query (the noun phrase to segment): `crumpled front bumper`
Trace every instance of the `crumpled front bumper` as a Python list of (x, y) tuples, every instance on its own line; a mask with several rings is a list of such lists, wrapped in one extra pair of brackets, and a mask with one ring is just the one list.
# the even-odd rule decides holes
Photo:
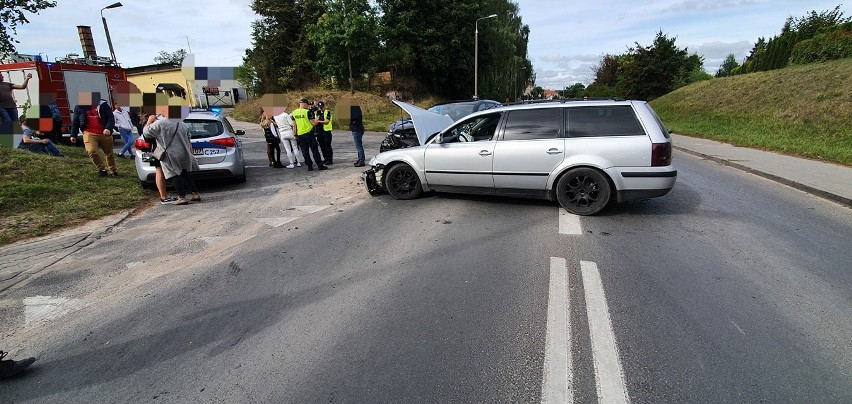
[(381, 183), (380, 183), (383, 166), (379, 165), (362, 172), (362, 178), (364, 181), (368, 191), (370, 195), (375, 196), (384, 193), (384, 190)]

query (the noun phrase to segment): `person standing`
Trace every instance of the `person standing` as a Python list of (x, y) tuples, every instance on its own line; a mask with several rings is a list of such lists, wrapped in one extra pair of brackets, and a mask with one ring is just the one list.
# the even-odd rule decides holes
[(359, 105), (352, 105), (350, 108), (350, 118), (349, 129), (352, 135), (357, 154), (357, 159), (353, 166), (357, 167), (361, 167), (365, 166), (365, 154), (363, 146), (363, 137), (365, 129), (363, 123), (363, 114)]
[[(199, 170), (198, 164), (192, 153), (192, 147), (187, 127), (180, 120), (158, 119), (154, 114), (147, 116), (145, 128), (143, 130), (143, 136), (146, 141), (156, 141), (155, 155), (157, 155), (164, 175), (164, 179), (172, 178), (178, 197), (172, 204), (177, 205), (186, 205), (191, 201), (195, 202), (201, 200), (194, 181), (190, 176), (190, 172)], [(191, 197), (187, 199), (187, 193), (191, 193)]]
[(51, 133), (49, 139), (55, 143), (58, 143), (62, 138), (62, 120), (61, 113), (57, 104), (55, 100), (48, 104), (49, 110), (50, 108), (53, 123)]
[[(118, 176), (117, 168), (113, 152), (113, 145), (112, 130), (115, 126), (114, 116), (107, 101), (100, 98), (100, 92), (81, 92), (79, 96), (79, 104), (74, 108), (71, 131), (71, 141), (75, 143), (78, 132), (83, 131), (83, 142), (88, 156), (99, 171), (98, 175), (104, 177), (108, 175), (107, 166), (113, 176)], [(107, 161), (105, 166), (98, 150), (102, 150)]]
[[(281, 142), (282, 145), (287, 155), (289, 163), (285, 168), (292, 169), (297, 166), (301, 168), (301, 164), (298, 160), (298, 155), (294, 151), (295, 135), (294, 124), (291, 119), (291, 117), (285, 106), (282, 113), (273, 117), (277, 126)], [(298, 151), (298, 144), (296, 144), (296, 151)]]
[(313, 163), (311, 159), (311, 153), (318, 164), (318, 170), (326, 170), (329, 168), (323, 162), (320, 155), (319, 148), (314, 132), (314, 128), (318, 122), (313, 111), (308, 109), (308, 101), (305, 97), (299, 100), (299, 107), (291, 113), (291, 119), (295, 126), (298, 146), (301, 150), (304, 160), (308, 167), (308, 171), (313, 171)]
[(19, 116), (16, 102), (12, 90), (15, 89), (26, 89), (29, 81), (32, 77), (32, 73), (28, 73), (25, 77), (23, 84), (17, 84), (6, 82), (2, 74), (0, 74), (0, 122), (5, 122), (10, 125), (14, 122), (18, 121)]
[(259, 123), (264, 132), (265, 139), (267, 144), (267, 154), (270, 167), (279, 168), (284, 168), (280, 161), (280, 156), (281, 152), (280, 147), (281, 140), (278, 133), (275, 122), (269, 114), (261, 108), (261, 114)]
[(136, 158), (131, 149), (134, 139), (132, 130), (133, 126), (129, 113), (116, 103), (114, 107), (113, 113), (116, 127), (117, 128), (124, 143), (123, 149), (116, 155), (121, 158), (125, 158), (125, 153), (130, 151), (130, 158)]
[(333, 164), (333, 152), (331, 144), (332, 138), (332, 121), (331, 112), (322, 100), (317, 103), (317, 124), (315, 127), (317, 140), (323, 157), (323, 163), (327, 165)]

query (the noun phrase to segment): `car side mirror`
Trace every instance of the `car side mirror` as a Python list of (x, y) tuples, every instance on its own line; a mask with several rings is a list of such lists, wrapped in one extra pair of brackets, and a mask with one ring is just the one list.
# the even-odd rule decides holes
[(243, 130), (236, 130), (235, 133), (237, 136), (243, 136), (245, 135), (245, 131)]

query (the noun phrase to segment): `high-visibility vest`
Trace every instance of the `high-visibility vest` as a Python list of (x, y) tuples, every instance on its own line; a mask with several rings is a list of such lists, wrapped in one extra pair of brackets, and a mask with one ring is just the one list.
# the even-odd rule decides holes
[(327, 110), (324, 110), (324, 114), (325, 120), (328, 120), (328, 123), (324, 124), (323, 127), (324, 131), (326, 131), (330, 132), (332, 129), (332, 121), (331, 114), (330, 110), (325, 109)]
[(298, 108), (291, 112), (291, 116), (294, 120), (296, 124), (297, 131), (297, 135), (302, 135), (310, 133), (313, 129), (313, 125), (310, 120), (308, 116), (309, 110), (302, 108)]

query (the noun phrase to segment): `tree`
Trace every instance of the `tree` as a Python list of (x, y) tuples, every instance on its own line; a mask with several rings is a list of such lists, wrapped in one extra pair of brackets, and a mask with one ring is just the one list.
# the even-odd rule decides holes
[(310, 64), (316, 57), (316, 49), (309, 41), (306, 30), (309, 25), (316, 23), (323, 11), (324, 5), (323, 0), (252, 0), (252, 9), (260, 18), (252, 23), (252, 48), (247, 49), (243, 61), (243, 67), (253, 75), (254, 79), (249, 90), (256, 94), (272, 93), (307, 88), (319, 82), (319, 76)]
[(586, 89), (585, 85), (579, 82), (565, 88), (563, 95), (568, 98), (578, 98), (582, 96)]
[[(25, 16), (24, 11), (37, 14), (43, 9), (55, 7), (56, 1), (36, 0), (0, 0), (0, 55), (4, 55), (11, 54), (16, 52), (15, 44), (19, 42), (12, 36), (17, 34), (17, 26), (30, 22)], [(11, 28), (11, 34), (8, 32)]]
[(412, 2), (407, 0), (376, 0), (381, 12), (380, 23), (380, 35), (383, 42), (381, 63), (390, 69), (394, 87), (414, 94), (426, 93), (448, 98), (469, 98), (474, 92), (474, 29), (479, 18), (493, 14), (498, 18), (479, 22), (479, 94), (485, 98), (511, 99), (530, 82), (533, 68), (526, 55), (529, 30), (521, 21), (516, 3), (505, 0), (437, 0)]
[(170, 53), (164, 51), (160, 51), (158, 56), (154, 57), (154, 62), (160, 64), (169, 64), (180, 65), (184, 59), (187, 55), (187, 51), (182, 48), (178, 50)]
[(715, 77), (725, 77), (732, 76), (734, 71), (739, 65), (733, 53), (730, 53), (716, 72)]
[(317, 72), (324, 76), (333, 78), (338, 82), (348, 82), (350, 91), (354, 94), (354, 74), (371, 71), (375, 71), (373, 60), (373, 56), (378, 54), (379, 44), (377, 33), (377, 18), (375, 9), (369, 5), (368, 0), (327, 0), (325, 13), (320, 16), (318, 22), (308, 27), (308, 37), (317, 49), (317, 58), (313, 65)]

